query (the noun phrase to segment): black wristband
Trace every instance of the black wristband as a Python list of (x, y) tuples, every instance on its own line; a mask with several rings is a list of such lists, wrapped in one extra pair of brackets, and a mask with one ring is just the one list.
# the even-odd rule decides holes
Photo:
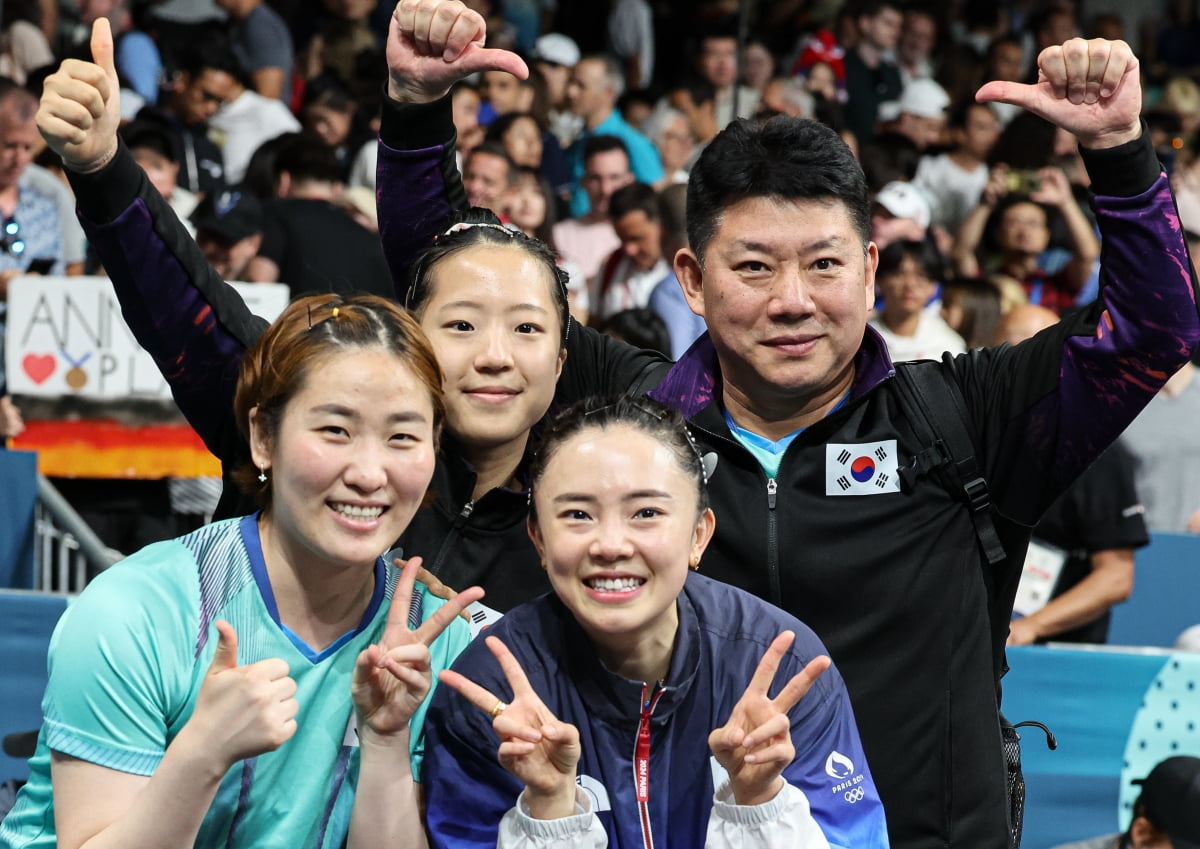
[(86, 219), (97, 224), (109, 223), (125, 211), (139, 195), (141, 182), (145, 177), (144, 173), (127, 149), (123, 139), (119, 138), (117, 151), (112, 160), (100, 169), (86, 173), (78, 173), (66, 168), (65, 173), (74, 192), (78, 211)]
[(1144, 193), (1158, 178), (1163, 169), (1152, 146), (1147, 126), (1143, 121), (1141, 137), (1112, 148), (1092, 150), (1080, 146), (1080, 152), (1092, 182), (1090, 188), (1093, 194), (1116, 197), (1133, 197)]
[(396, 150), (417, 150), (454, 143), (456, 136), (453, 120), (450, 94), (429, 103), (401, 103), (388, 97), (385, 90), (381, 117), (380, 140), (389, 147)]

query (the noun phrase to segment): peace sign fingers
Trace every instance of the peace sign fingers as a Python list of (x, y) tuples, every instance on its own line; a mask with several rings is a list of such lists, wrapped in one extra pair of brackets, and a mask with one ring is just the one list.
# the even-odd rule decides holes
[(486, 644), (498, 662), (513, 693), (511, 703), (506, 703), (490, 690), (477, 684), (456, 671), (443, 671), (440, 676), (442, 682), (461, 694), (472, 704), (493, 717), (492, 728), (502, 740), (496, 755), (501, 765), (526, 785), (528, 802), (532, 810), (555, 811), (555, 816), (567, 816), (573, 808), (575, 770), (581, 754), (578, 730), (571, 724), (560, 721), (545, 705), (534, 690), (519, 663), (506, 646), (497, 637), (486, 637)]
[(773, 701), (777, 708), (784, 713), (788, 713), (809, 691), (814, 683), (831, 666), (831, 660), (828, 656), (822, 655), (815, 658), (806, 665), (804, 669), (791, 678)]
[(776, 637), (764, 653), (746, 690), (747, 694), (754, 694), (766, 697), (773, 682), (780, 663), (794, 640), (795, 634), (789, 630), (783, 632)]
[(457, 594), (432, 614), (415, 629), (410, 629), (408, 623), (413, 594), (419, 573), (423, 570), (421, 557), (413, 557), (406, 561), (395, 559), (395, 564), (404, 566), (394, 591), (381, 644), (385, 651), (394, 646), (418, 642), (428, 646), (471, 604), (483, 597), (484, 591), (478, 587), (472, 587)]
[(385, 647), (411, 642), (409, 638), (408, 618), (417, 574), (421, 567), (421, 557), (414, 557), (406, 561), (394, 560), (397, 565), (404, 564), (393, 592), (390, 606), (381, 643)]
[(477, 586), (466, 589), (444, 604), (423, 622), (412, 633), (412, 637), (426, 645), (430, 645), (455, 619), (460, 617), (468, 606), (481, 599), (484, 595), (484, 590)]

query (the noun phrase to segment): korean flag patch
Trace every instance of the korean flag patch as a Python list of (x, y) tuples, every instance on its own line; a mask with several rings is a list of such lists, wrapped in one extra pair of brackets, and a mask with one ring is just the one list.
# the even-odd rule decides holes
[(897, 444), (895, 439), (861, 444), (826, 444), (826, 496), (852, 496), (900, 492), (897, 468)]

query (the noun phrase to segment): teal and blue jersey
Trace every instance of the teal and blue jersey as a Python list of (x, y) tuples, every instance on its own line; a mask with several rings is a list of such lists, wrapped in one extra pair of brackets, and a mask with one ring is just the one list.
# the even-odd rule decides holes
[[(56, 842), (50, 760), (52, 750), (124, 773), (152, 776), (172, 741), (188, 721), (220, 638), (213, 623), (227, 620), (238, 633), (238, 663), (245, 666), (271, 657), (285, 660), (296, 683), (297, 733), (277, 750), (235, 764), (225, 776), (198, 833), (196, 847), (340, 847), (347, 836), (358, 771), (358, 747), (350, 685), (358, 653), (381, 639), (399, 571), (377, 561), (374, 593), (358, 626), (322, 650), (313, 650), (281, 623), (263, 559), (255, 515), (212, 524), (184, 537), (151, 545), (99, 575), (67, 610), (55, 630), (49, 649), (49, 681), (43, 702), (44, 719), (29, 779), (11, 813), (0, 825), (0, 843), (7, 847), (53, 847)], [(464, 621), (457, 620), (431, 645), (433, 681), (470, 639)], [(416, 587), (409, 622), (424, 620), (443, 603)], [(415, 777), (421, 768), (423, 705), (411, 722), (411, 761)]]

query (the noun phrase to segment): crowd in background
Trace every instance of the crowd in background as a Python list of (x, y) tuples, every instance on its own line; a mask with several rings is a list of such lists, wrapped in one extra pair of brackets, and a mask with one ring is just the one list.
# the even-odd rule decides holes
[[(878, 0), (754, 3), (629, 0), (560, 4), (550, 0), (471, 0), (488, 22), (488, 45), (518, 50), (529, 62), (529, 78), (489, 70), (453, 90), (458, 159), (469, 200), (554, 247), (569, 278), (574, 316), (627, 341), (679, 357), (705, 329), (682, 295), (670, 261), (686, 240), (685, 213), (688, 170), (708, 141), (735, 117), (807, 116), (832, 126), (855, 151), (873, 193), (871, 235), (881, 250), (874, 325), (897, 360), (934, 358), (1005, 340), (1002, 319), (1015, 307), (1031, 305), (1043, 323), (1096, 297), (1101, 248), (1075, 139), (1037, 116), (1003, 104), (976, 104), (972, 94), (987, 79), (1030, 81), (1039, 50), (1075, 35), (1129, 39), (1142, 61), (1148, 126), (1175, 188), (1188, 238), (1200, 230), (1200, 165), (1193, 151), (1200, 114), (1200, 27), (1194, 2), (1169, 2), (1134, 13), (1083, 2), (929, 3)], [(19, 273), (103, 273), (73, 216), (73, 201), (32, 121), (41, 81), (64, 57), (87, 55), (91, 21), (105, 15), (114, 23), (125, 143), (224, 279), (287, 283), (293, 296), (332, 290), (390, 293), (374, 205), (376, 141), (386, 67), (383, 45), (393, 9), (371, 0), (240, 0), (137, 2), (126, 0), (8, 0), (0, 32), (0, 215), (0, 311), (10, 278)], [(1125, 439), (1135, 483), (1116, 511), (1143, 505), (1151, 530), (1200, 532), (1199, 448), (1162, 438), (1200, 411), (1200, 387), (1185, 368), (1133, 426)], [(187, 482), (131, 483), (62, 481), (68, 495), (114, 547), (129, 551), (204, 520), (214, 491), (187, 494)], [(13, 437), (23, 428), (19, 406), (0, 390), (0, 434)], [(1105, 603), (1119, 601), (1132, 586), (1132, 555), (1126, 576), (1109, 586)], [(1137, 531), (1115, 548), (1131, 551), (1145, 535)]]

